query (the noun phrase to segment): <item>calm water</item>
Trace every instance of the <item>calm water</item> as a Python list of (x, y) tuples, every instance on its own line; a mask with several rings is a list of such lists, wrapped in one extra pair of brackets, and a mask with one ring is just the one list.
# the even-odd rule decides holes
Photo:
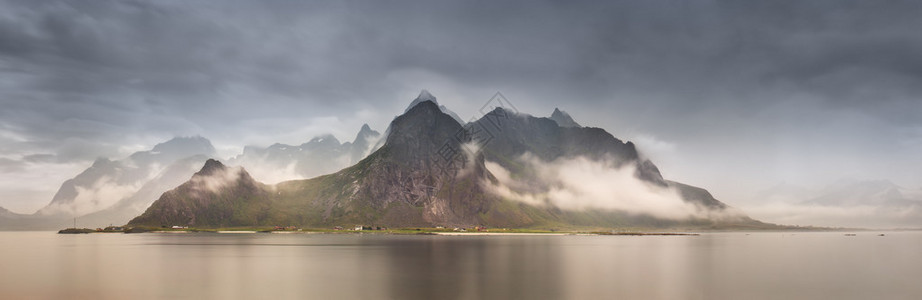
[(615, 299), (922, 299), (922, 232), (888, 232), (882, 238), (873, 233), (860, 233), (852, 238), (839, 233), (713, 233), (695, 236), (437, 236), (290, 234), (120, 234), (62, 235), (46, 232), (0, 232), (0, 299), (142, 299), (146, 298), (237, 299)]

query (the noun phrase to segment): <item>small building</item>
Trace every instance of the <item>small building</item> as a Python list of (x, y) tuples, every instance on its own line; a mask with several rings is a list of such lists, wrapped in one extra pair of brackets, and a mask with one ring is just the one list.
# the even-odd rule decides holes
[(360, 231), (364, 229), (364, 226), (362, 225), (356, 225), (353, 230), (358, 231)]

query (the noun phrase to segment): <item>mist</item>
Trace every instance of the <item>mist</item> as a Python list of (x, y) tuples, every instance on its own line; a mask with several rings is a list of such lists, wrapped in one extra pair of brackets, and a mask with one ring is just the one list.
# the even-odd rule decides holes
[(898, 207), (867, 205), (847, 206), (810, 204), (804, 203), (773, 202), (763, 204), (746, 206), (745, 211), (752, 217), (767, 222), (790, 225), (808, 226), (880, 229), (895, 229), (922, 228), (922, 205), (917, 205), (906, 207)]
[(615, 210), (640, 215), (648, 215), (660, 218), (676, 220), (716, 217), (716, 213), (683, 200), (676, 189), (669, 187), (663, 187), (642, 181), (635, 176), (636, 169), (631, 163), (618, 167), (610, 161), (594, 161), (584, 157), (562, 158), (547, 162), (526, 153), (515, 160), (531, 173), (527, 175), (512, 174), (497, 163), (486, 161), (486, 168), (498, 179), (498, 184), (493, 184), (488, 181), (483, 182), (488, 191), (502, 198), (540, 206), (548, 205), (567, 210), (590, 210), (594, 209)]
[(193, 176), (190, 181), (193, 189), (199, 192), (219, 193), (225, 186), (231, 185), (237, 181), (241, 176), (243, 172), (243, 168), (239, 167), (226, 167), (221, 169), (212, 170), (212, 172), (204, 176)]
[(40, 214), (47, 215), (62, 214), (78, 216), (98, 211), (109, 207), (123, 199), (129, 197), (138, 191), (146, 180), (134, 182), (129, 184), (120, 184), (113, 178), (109, 176), (103, 176), (93, 183), (90, 187), (76, 186), (75, 188), (77, 195), (72, 202), (62, 203), (52, 203), (40, 210)]

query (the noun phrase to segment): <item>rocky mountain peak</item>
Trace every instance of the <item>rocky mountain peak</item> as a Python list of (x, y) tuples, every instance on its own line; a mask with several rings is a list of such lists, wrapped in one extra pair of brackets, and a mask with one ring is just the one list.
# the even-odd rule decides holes
[(450, 139), (452, 135), (463, 129), (455, 119), (441, 111), (434, 101), (426, 100), (417, 104), (404, 114), (394, 119), (390, 125), (390, 132), (384, 145), (398, 151), (394, 153), (399, 156), (422, 155), (435, 152), (441, 144)]
[(359, 134), (365, 133), (373, 131), (367, 123), (364, 123), (362, 127), (360, 129)]
[(428, 90), (423, 89), (417, 97), (418, 98), (414, 99), (404, 112), (405, 113), (409, 112), (412, 108), (416, 107), (420, 103), (428, 101), (434, 103), (439, 110), (453, 118), (457, 122), (463, 124), (464, 122), (457, 114), (450, 110), (446, 106), (438, 104), (437, 98), (427, 91)]
[(224, 164), (217, 160), (213, 159), (208, 159), (204, 165), (201, 170), (196, 173), (195, 172), (195, 176), (209, 176), (219, 172), (223, 172), (227, 170), (227, 168)]
[(334, 136), (330, 134), (325, 134), (313, 138), (306, 144), (331, 144), (340, 145), (340, 141)]
[(437, 103), (436, 98), (436, 97), (431, 94), (428, 90), (424, 89), (422, 89), (416, 100), (423, 101), (431, 101)]
[(564, 127), (582, 127), (577, 123), (576, 123), (568, 113), (564, 111), (559, 110), (559, 108), (555, 108), (553, 112), (550, 117), (550, 119), (556, 121), (559, 126)]
[(151, 151), (155, 153), (176, 153), (181, 156), (190, 156), (196, 154), (214, 154), (215, 149), (209, 140), (200, 136), (194, 136), (190, 137), (176, 137), (166, 142), (155, 145)]

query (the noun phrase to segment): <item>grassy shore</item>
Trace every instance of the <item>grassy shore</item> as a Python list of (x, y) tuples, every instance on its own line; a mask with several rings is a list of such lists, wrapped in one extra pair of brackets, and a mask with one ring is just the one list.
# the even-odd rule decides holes
[(179, 228), (134, 227), (126, 229), (125, 233), (142, 233), (146, 232), (159, 233), (305, 233), (340, 234), (379, 234), (424, 235), (526, 235), (530, 234), (539, 235), (628, 235), (632, 236), (647, 235), (699, 235), (693, 232), (676, 230), (655, 230), (651, 229), (639, 230), (635, 228), (627, 229), (617, 229), (601, 230), (597, 228), (585, 230), (566, 230), (544, 229), (510, 228), (468, 229), (442, 228), (392, 228), (376, 230), (358, 230), (323, 228), (278, 229), (270, 227), (242, 227), (220, 228)]
[[(738, 231), (742, 232), (773, 231), (852, 231), (856, 229), (839, 228), (804, 227), (784, 226), (774, 225), (767, 227), (691, 227), (667, 228), (630, 227), (618, 228), (581, 227), (553, 228), (485, 228), (481, 227), (467, 228), (422, 227), (414, 228), (379, 228), (375, 226), (370, 230), (357, 230), (337, 228), (321, 228), (271, 227), (267, 226), (249, 227), (201, 228), (191, 228), (147, 227), (140, 226), (134, 227), (125, 227), (123, 231), (117, 232), (134, 233), (154, 232), (159, 233), (300, 233), (347, 234), (402, 234), (407, 235), (418, 234), (441, 235), (508, 235), (512, 234), (559, 235), (614, 235), (631, 236), (654, 235), (696, 235), (703, 232), (717, 232)], [(96, 231), (88, 229), (81, 230), (71, 228), (59, 231), (59, 233), (81, 233), (114, 232), (112, 231)]]

